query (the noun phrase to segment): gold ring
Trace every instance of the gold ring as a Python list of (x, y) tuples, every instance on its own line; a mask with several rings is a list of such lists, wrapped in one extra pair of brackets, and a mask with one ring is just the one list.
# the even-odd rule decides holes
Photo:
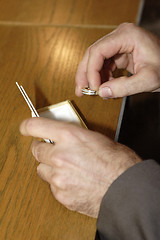
[(98, 95), (98, 91), (92, 90), (88, 87), (82, 89), (82, 94), (89, 95), (93, 95), (91, 96), (95, 95), (94, 96), (97, 95)]

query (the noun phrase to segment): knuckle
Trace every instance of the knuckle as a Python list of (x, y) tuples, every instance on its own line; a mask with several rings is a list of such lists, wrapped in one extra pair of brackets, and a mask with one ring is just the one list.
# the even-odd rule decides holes
[(95, 43), (93, 44), (88, 48), (89, 54), (89, 55), (93, 55), (97, 49), (97, 44)]
[(50, 161), (51, 165), (56, 167), (61, 168), (65, 165), (66, 159), (66, 153), (60, 148), (61, 149), (57, 149), (56, 151), (53, 149), (54, 150), (48, 153), (48, 158)]
[(67, 141), (72, 141), (75, 137), (74, 133), (74, 129), (70, 126), (70, 127), (64, 129), (63, 134), (63, 139)]
[(149, 69), (148, 74), (150, 80), (151, 78), (149, 86), (149, 91), (150, 89), (150, 85), (154, 87), (152, 88), (159, 88), (160, 84), (158, 72), (154, 69)]
[(55, 156), (52, 154), (51, 154), (49, 159), (50, 159), (51, 164), (54, 165), (55, 165)]
[(64, 193), (61, 191), (56, 191), (55, 196), (56, 200), (63, 204), (64, 205), (66, 205), (66, 199)]
[(121, 30), (131, 30), (129, 29), (134, 28), (137, 26), (133, 23), (126, 22), (121, 24), (120, 24), (118, 28)]
[(56, 185), (55, 182), (55, 176), (53, 175), (51, 175), (50, 180), (50, 184), (54, 186)]
[(57, 191), (55, 195), (56, 200), (60, 202), (62, 204), (67, 208), (71, 210), (73, 210), (73, 206), (71, 198), (66, 196), (66, 194), (62, 191)]
[(53, 184), (56, 188), (64, 190), (66, 190), (66, 187), (67, 185), (62, 176), (53, 176), (55, 175), (51, 176), (51, 184)]
[(41, 165), (40, 163), (37, 167), (37, 174), (40, 175), (41, 175)]
[(50, 159), (51, 159), (51, 163), (55, 165), (54, 166), (61, 168), (62, 168), (64, 164), (63, 157), (60, 155), (55, 155), (57, 156), (52, 155)]

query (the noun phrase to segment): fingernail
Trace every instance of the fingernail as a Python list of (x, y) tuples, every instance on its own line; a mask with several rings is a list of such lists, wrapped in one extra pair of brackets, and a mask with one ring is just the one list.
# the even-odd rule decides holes
[(103, 87), (105, 88), (100, 88), (99, 91), (99, 95), (104, 98), (112, 98), (112, 92), (110, 88), (108, 87)]

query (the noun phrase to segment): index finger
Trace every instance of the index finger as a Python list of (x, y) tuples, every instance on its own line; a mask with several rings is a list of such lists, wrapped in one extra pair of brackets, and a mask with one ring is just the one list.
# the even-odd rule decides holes
[(94, 90), (98, 90), (99, 87), (101, 83), (100, 70), (102, 69), (106, 56), (109, 58), (113, 56), (115, 54), (109, 52), (113, 47), (113, 45), (111, 49), (111, 47), (109, 43), (107, 47), (106, 37), (107, 38), (114, 33), (114, 31), (109, 34), (105, 36), (98, 40), (89, 47), (86, 51), (83, 58), (78, 67), (76, 75), (76, 90), (75, 92), (77, 96), (82, 96), (81, 89), (87, 87), (89, 87)]
[(88, 59), (87, 68), (86, 73), (87, 71), (87, 77), (90, 88), (97, 91), (99, 88), (101, 84), (101, 76), (100, 71), (102, 70), (105, 60), (108, 60), (119, 53), (120, 53), (122, 45), (121, 36), (117, 37), (117, 33), (116, 30), (114, 31), (102, 38), (90, 47), (89, 55)]
[(87, 51), (85, 53), (83, 58), (78, 67), (76, 74), (76, 87), (75, 94), (78, 96), (82, 96), (83, 94), (82, 95), (81, 89), (84, 88), (88, 87), (88, 82), (86, 72), (87, 68), (87, 64), (89, 55), (89, 49), (87, 49)]
[(60, 142), (63, 136), (63, 134), (66, 128), (69, 124), (67, 123), (49, 119), (40, 117), (41, 118), (33, 118), (27, 119), (22, 122), (20, 126), (20, 132), (23, 134), (21, 135), (30, 136), (46, 139), (49, 139), (56, 142)]

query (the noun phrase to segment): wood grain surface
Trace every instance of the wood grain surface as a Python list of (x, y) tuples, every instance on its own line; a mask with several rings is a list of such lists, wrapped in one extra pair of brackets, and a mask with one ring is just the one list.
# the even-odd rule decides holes
[(75, 25), (79, 24), (82, 25), (86, 24), (99, 25), (117, 25), (125, 21), (130, 22), (136, 22), (140, 0), (87, 0), (89, 1), (83, 0), (26, 0), (0, 0), (0, 21), (16, 21), (22, 23), (22, 22), (46, 24), (71, 24)]
[(0, 92), (0, 127), (1, 135), (0, 144), (1, 148), (0, 157), (0, 167), (1, 171), (0, 178), (0, 217), (1, 221), (0, 228), (0, 239), (27, 239), (57, 239), (65, 240), (72, 239), (76, 240), (85, 239), (94, 239), (96, 228), (96, 221), (93, 219), (80, 214), (69, 211), (55, 200), (50, 191), (48, 184), (39, 179), (36, 173), (37, 164), (30, 152), (30, 147), (33, 139), (30, 137), (24, 137), (19, 134), (19, 125), (23, 119), (30, 117), (30, 112), (15, 83), (16, 81), (23, 86), (32, 100), (37, 109), (48, 105), (57, 103), (67, 99), (71, 100), (89, 128), (103, 133), (113, 138), (115, 133), (121, 104), (121, 100), (111, 100), (105, 101), (98, 97), (90, 97), (86, 96), (79, 98), (74, 95), (74, 85), (76, 68), (86, 49), (92, 42), (108, 32), (107, 30), (81, 29), (74, 28), (12, 27), (0, 27), (0, 33), (1, 37), (0, 46), (0, 81), (1, 85)]
[(73, 104), (87, 125), (89, 129), (100, 132), (112, 138), (114, 138), (121, 106), (121, 99), (102, 100), (100, 97), (84, 96), (81, 98), (76, 97), (74, 93), (75, 83), (75, 75), (78, 64), (82, 58), (86, 48), (99, 38), (113, 30), (114, 26), (124, 21), (136, 22), (140, 0), (107, 0), (91, 0), (87, 1), (83, 0), (38, 0), (26, 0), (22, 1), (18, 0), (0, 0), (0, 101), (0, 130), (1, 134), (0, 145), (0, 240), (86, 240), (94, 240), (96, 229), (96, 220), (68, 210), (54, 199), (52, 195), (48, 184), (43, 181), (38, 177), (36, 172), (37, 164), (31, 153), (30, 148), (34, 138), (21, 136), (19, 132), (19, 126), (23, 119), (30, 117), (30, 112), (15, 83), (16, 81), (24, 87), (37, 109), (66, 100), (71, 100)]

